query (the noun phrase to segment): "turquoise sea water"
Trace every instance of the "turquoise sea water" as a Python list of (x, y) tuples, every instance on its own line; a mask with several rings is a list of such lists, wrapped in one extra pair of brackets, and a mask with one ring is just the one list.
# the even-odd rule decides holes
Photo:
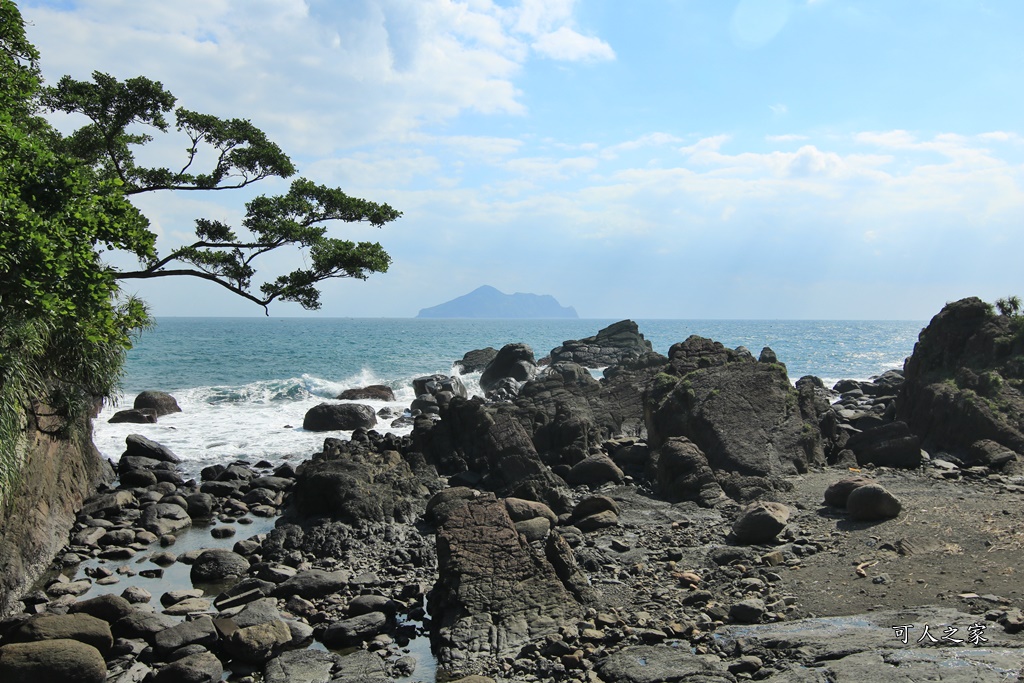
[[(122, 453), (125, 435), (138, 431), (166, 445), (195, 467), (241, 458), (270, 460), (301, 459), (320, 449), (324, 436), (300, 429), (304, 412), (318, 403), (335, 398), (343, 389), (385, 383), (395, 390), (397, 401), (390, 405), (399, 412), (412, 401), (411, 379), (428, 373), (451, 373), (451, 364), (469, 350), (515, 342), (529, 343), (538, 359), (565, 340), (591, 336), (615, 320), (469, 320), (272, 318), (161, 318), (154, 329), (144, 332), (129, 353), (121, 405), (106, 407), (94, 424), (94, 439), (103, 454), (115, 459)], [(901, 365), (910, 352), (925, 321), (749, 321), (727, 320), (637, 320), (641, 333), (664, 355), (671, 345), (697, 333), (732, 347), (745, 346), (756, 356), (768, 345), (788, 367), (791, 381), (810, 373), (831, 384), (842, 378), (865, 379)], [(155, 425), (110, 425), (106, 421), (116, 408), (130, 407), (136, 393), (146, 389), (168, 390), (179, 400), (183, 413), (164, 417)], [(476, 387), (476, 375), (464, 378), (471, 391)], [(377, 409), (388, 404), (369, 401)], [(377, 429), (388, 430), (384, 420)]]

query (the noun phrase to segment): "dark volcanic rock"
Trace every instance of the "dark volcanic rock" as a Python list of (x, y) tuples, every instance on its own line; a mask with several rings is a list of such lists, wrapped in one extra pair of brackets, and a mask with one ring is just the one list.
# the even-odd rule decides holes
[(845, 508), (850, 494), (855, 489), (862, 486), (877, 483), (873, 478), (861, 476), (855, 476), (842, 479), (832, 484), (825, 490), (823, 498), (826, 505), (839, 508)]
[[(398, 452), (373, 453), (351, 448), (335, 457), (330, 453), (332, 443), (325, 443), (325, 453), (300, 465), (292, 492), (293, 511), (302, 517), (325, 517), (353, 524), (361, 524), (366, 522), (405, 521), (414, 519), (425, 504), (429, 491)], [(337, 448), (347, 448), (340, 443), (336, 443)]]
[(900, 502), (887, 490), (879, 484), (872, 483), (857, 487), (850, 492), (846, 502), (846, 508), (851, 518), (855, 520), (866, 521), (889, 519), (898, 516), (902, 508)]
[(904, 370), (905, 380), (897, 400), (897, 417), (907, 423), (912, 433), (919, 436), (925, 449), (951, 452), (965, 460), (969, 459), (972, 444), (981, 439), (991, 440), (1020, 455), (1024, 454), (1024, 396), (1021, 391), (1024, 374), (1024, 330), (1010, 317), (996, 314), (988, 304), (974, 297), (948, 304), (934, 317), (920, 335), (911, 357), (907, 359)]
[(170, 449), (139, 434), (131, 434), (126, 437), (126, 449), (123, 456), (129, 456), (149, 458), (160, 462), (176, 464), (181, 462), (180, 458), (173, 453)]
[(570, 362), (591, 368), (607, 367), (637, 358), (653, 350), (651, 344), (639, 331), (637, 324), (631, 320), (622, 320), (601, 330), (594, 336), (578, 340), (569, 340), (552, 350), (550, 354), (551, 363)]
[(376, 425), (376, 415), (372, 407), (361, 404), (330, 404), (322, 403), (308, 410), (304, 417), (303, 428), (310, 431), (326, 431), (343, 430), (348, 431), (361, 428), (368, 429)]
[(654, 486), (656, 492), (670, 502), (680, 502), (686, 500), (693, 500), (706, 507), (710, 507), (726, 499), (725, 494), (717, 480), (703, 452), (692, 442), (684, 437), (671, 437), (659, 448), (650, 453), (647, 476)]
[(458, 368), (459, 372), (463, 374), (475, 372), (482, 372), (498, 353), (498, 350), (491, 347), (485, 347), (487, 348), (470, 351), (465, 354), (462, 359), (454, 362), (452, 366)]
[(217, 582), (228, 578), (242, 576), (247, 573), (250, 565), (248, 559), (241, 555), (232, 551), (224, 549), (209, 549), (202, 552), (196, 559), (192, 566), (190, 574), (193, 583), (202, 582)]
[(921, 464), (921, 453), (920, 442), (917, 436), (911, 433), (906, 423), (899, 421), (879, 426), (851, 436), (845, 446), (854, 452), (860, 465), (872, 464), (878, 466), (913, 468)]
[[(670, 375), (659, 375), (647, 396), (647, 426), (650, 444), (656, 448), (673, 436), (685, 436), (696, 444), (707, 457), (708, 463), (716, 473), (724, 471), (739, 477), (775, 478), (805, 471), (809, 464), (822, 464), (824, 460), (815, 416), (801, 414), (797, 392), (790, 384), (784, 367), (776, 364), (754, 362), (748, 355), (726, 349), (719, 344), (706, 339), (691, 337), (686, 342), (672, 346), (670, 357), (673, 368), (687, 369), (687, 375), (675, 381)], [(744, 497), (743, 490), (757, 490), (750, 483), (718, 476), (723, 488), (733, 497)]]
[(387, 625), (387, 618), (382, 612), (370, 612), (331, 623), (321, 636), (322, 641), (327, 647), (340, 648), (357, 645), (363, 641), (367, 641), (383, 631)]
[(342, 392), (337, 398), (340, 400), (368, 400), (395, 401), (395, 396), (393, 390), (389, 387), (385, 385), (371, 385), (366, 387), (349, 389)]
[(767, 501), (758, 501), (748, 505), (742, 509), (739, 516), (733, 526), (733, 534), (737, 542), (743, 544), (760, 544), (772, 542), (786, 526), (790, 516), (790, 509), (782, 503)]
[(142, 391), (135, 399), (133, 407), (140, 410), (145, 409), (150, 409), (154, 411), (157, 417), (182, 411), (173, 396), (165, 392), (159, 391)]
[(439, 473), (449, 476), (467, 472), (475, 473), (481, 477), (481, 486), (503, 497), (510, 496), (543, 502), (559, 514), (568, 510), (568, 500), (565, 482), (550, 471), (541, 460), (526, 430), (517, 419), (515, 406), (506, 404), (486, 405), (478, 399), (468, 400), (456, 398), (441, 411), (441, 420), (436, 422), (418, 422), (413, 434), (414, 449), (422, 453), (428, 461), (436, 466)]
[(451, 510), (438, 532), (438, 578), (429, 605), (434, 627), (434, 639), (441, 664), (451, 670), (472, 668), (463, 658), (485, 657), (489, 659), (515, 653), (529, 641), (557, 632), (560, 626), (575, 619), (580, 613), (579, 605), (563, 585), (551, 564), (527, 544), (523, 544), (502, 503), (492, 497), (482, 497)]
[(155, 411), (151, 409), (130, 409), (118, 411), (107, 421), (110, 423), (122, 423), (151, 424), (157, 422), (157, 416)]
[(224, 672), (222, 663), (214, 654), (207, 652), (198, 652), (178, 659), (159, 670), (154, 678), (154, 683), (215, 683), (221, 680)]
[(537, 364), (532, 350), (528, 345), (520, 343), (504, 345), (482, 373), (480, 380), (481, 389), (487, 394), (495, 390), (504, 379), (510, 379), (521, 383), (533, 378), (537, 372)]
[(76, 640), (60, 639), (47, 641), (7, 644), (0, 648), (0, 679), (6, 683), (103, 683), (107, 677), (107, 668), (102, 655), (96, 648)]
[(85, 613), (62, 615), (42, 615), (31, 618), (23, 623), (10, 634), (9, 639), (16, 642), (71, 639), (85, 643), (104, 653), (109, 650), (113, 642), (110, 626), (106, 621)]

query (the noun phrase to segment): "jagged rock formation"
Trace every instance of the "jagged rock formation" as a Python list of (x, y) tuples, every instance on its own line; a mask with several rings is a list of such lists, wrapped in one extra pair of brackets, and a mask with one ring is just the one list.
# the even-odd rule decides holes
[(992, 449), (979, 442), (987, 440), (1024, 457), (1024, 330), (1020, 319), (995, 314), (990, 306), (977, 298), (967, 298), (945, 306), (921, 333), (913, 354), (905, 364), (905, 381), (897, 399), (897, 414), (921, 440), (927, 450), (945, 452), (963, 462), (985, 464)]
[(527, 643), (558, 632), (560, 627), (581, 616), (580, 606), (562, 583), (550, 561), (521, 538), (503, 503), (492, 496), (481, 496), (448, 509), (438, 531), (438, 580), (431, 595), (429, 610), (434, 621), (433, 644), (442, 666), (461, 673), (473, 673), (473, 659), (483, 658), (493, 660), (516, 653)]
[(543, 502), (559, 513), (566, 511), (568, 507), (565, 482), (554, 474), (541, 460), (526, 429), (521, 425), (511, 404), (485, 404), (479, 399), (468, 400), (456, 397), (440, 411), (440, 421), (419, 420), (413, 433), (413, 450), (422, 453), (428, 462), (435, 466), (440, 474), (457, 477), (457, 481), (470, 483), (503, 496), (510, 496)]
[(299, 466), (294, 487), (294, 510), (299, 516), (310, 518), (323, 517), (358, 526), (368, 523), (392, 521), (413, 521), (421, 512), (431, 492), (429, 486), (436, 486), (436, 471), (421, 461), (411, 457), (412, 464), (395, 449), (402, 447), (392, 438), (390, 444), (370, 443), (366, 433), (357, 433), (351, 442), (327, 437), (322, 452)]
[(694, 336), (670, 349), (669, 359), (672, 372), (659, 374), (647, 396), (647, 428), (649, 445), (657, 449), (671, 437), (682, 436), (692, 441), (705, 455), (719, 482), (730, 496), (742, 500), (751, 500), (775, 485), (778, 477), (805, 471), (808, 464), (824, 463), (815, 416), (802, 414), (797, 393), (790, 384), (785, 367), (776, 363), (756, 362), (749, 353), (727, 349), (719, 343)]
[(578, 340), (568, 340), (550, 352), (550, 363), (570, 362), (591, 368), (606, 367), (635, 359), (653, 350), (651, 343), (644, 338), (635, 322), (631, 320), (622, 320), (601, 330), (594, 336)]

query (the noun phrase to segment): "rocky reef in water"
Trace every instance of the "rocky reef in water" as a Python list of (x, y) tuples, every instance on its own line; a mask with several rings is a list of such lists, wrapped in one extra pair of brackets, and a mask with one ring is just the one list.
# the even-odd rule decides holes
[[(117, 484), (86, 504), (55, 567), (64, 573), (22, 597), (22, 612), (0, 623), (0, 680), (216, 680), (228, 669), (236, 680), (293, 681), (575, 681), (590, 683), (890, 680), (1017, 680), (1024, 665), (1024, 602), (1015, 573), (1024, 558), (1024, 459), (1020, 405), (1024, 353), (1020, 323), (972, 299), (950, 304), (928, 324), (906, 365), (867, 381), (845, 380), (830, 388), (810, 375), (791, 382), (784, 363), (767, 347), (757, 355), (694, 335), (659, 354), (629, 320), (552, 350), (546, 366), (522, 343), (465, 357), (483, 370), (485, 396), (469, 398), (457, 378), (434, 376), (417, 379), (412, 434), (402, 438), (357, 426), (350, 439), (326, 438), (322, 450), (298, 466), (238, 463), (203, 470), (201, 482), (185, 481), (176, 473), (175, 454), (141, 437), (129, 437)], [(187, 562), (193, 587), (163, 592), (154, 610), (147, 586), (160, 587), (155, 562), (169, 568)], [(193, 525), (209, 529), (211, 547), (174, 554), (175, 537)], [(228, 545), (223, 541), (255, 519), (277, 519), (272, 529)], [(89, 595), (122, 580), (130, 585), (119, 595)], [(412, 646), (429, 640), (430, 657)], [(130, 583), (135, 571), (155, 577)], [(599, 380), (590, 367), (607, 367)]]

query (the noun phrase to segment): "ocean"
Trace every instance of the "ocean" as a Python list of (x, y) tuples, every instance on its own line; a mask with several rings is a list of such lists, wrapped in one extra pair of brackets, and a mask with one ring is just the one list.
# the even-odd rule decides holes
[[(128, 354), (122, 395), (116, 404), (106, 405), (94, 422), (94, 441), (101, 453), (117, 462), (128, 434), (139, 433), (169, 447), (184, 460), (183, 470), (195, 477), (203, 466), (242, 459), (298, 462), (319, 451), (325, 436), (347, 436), (343, 433), (312, 433), (301, 429), (304, 413), (319, 403), (332, 400), (345, 389), (383, 383), (393, 388), (396, 402), (362, 401), (379, 409), (389, 405), (400, 413), (414, 398), (411, 379), (430, 373), (452, 374), (452, 364), (470, 350), (516, 342), (529, 343), (538, 360), (565, 340), (589, 337), (616, 320), (478, 320), (287, 318), (258, 318), (158, 318), (155, 327), (142, 333)], [(926, 321), (636, 320), (641, 332), (660, 354), (695, 333), (732, 347), (745, 346), (756, 356), (768, 345), (786, 365), (792, 382), (807, 374), (821, 377), (829, 387), (841, 378), (866, 379), (903, 365)], [(110, 424), (106, 421), (117, 410), (131, 407), (135, 396), (143, 390), (164, 390), (175, 396), (183, 412), (162, 417), (156, 424)], [(470, 393), (479, 393), (479, 372), (463, 377)], [(389, 429), (390, 420), (381, 420), (376, 429), (404, 434), (410, 428)]]

